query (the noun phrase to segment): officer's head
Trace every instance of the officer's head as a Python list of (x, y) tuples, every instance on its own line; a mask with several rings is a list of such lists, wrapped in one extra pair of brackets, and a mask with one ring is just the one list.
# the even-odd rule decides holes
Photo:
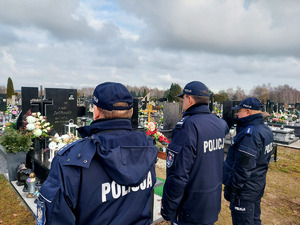
[(132, 106), (133, 108), (133, 99), (130, 93), (125, 86), (120, 83), (110, 82), (106, 82), (98, 85), (95, 89), (93, 94), (94, 114), (94, 119), (109, 118), (131, 118), (133, 111)]
[(209, 102), (209, 97), (210, 95), (209, 90), (202, 82), (196, 81), (192, 81), (185, 86), (181, 94), (180, 94), (175, 97), (179, 97), (183, 98), (183, 110), (185, 111), (193, 105), (200, 103), (208, 104)]
[(256, 98), (252, 97), (248, 97), (241, 101), (241, 102), (238, 106), (234, 107), (232, 107), (232, 110), (238, 110), (237, 116), (239, 117), (237, 118), (243, 118), (254, 114), (261, 113), (261, 109), (263, 106), (263, 104)]

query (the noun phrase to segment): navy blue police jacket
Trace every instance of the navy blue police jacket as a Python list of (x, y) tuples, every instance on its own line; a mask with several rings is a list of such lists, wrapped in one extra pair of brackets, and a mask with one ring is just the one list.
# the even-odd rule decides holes
[(207, 105), (200, 104), (190, 107), (183, 115), (183, 119), (178, 122), (172, 134), (171, 142), (168, 146), (167, 165), (167, 178), (163, 190), (162, 204), (161, 213), (164, 219), (171, 221), (176, 221), (180, 224), (207, 224), (217, 221), (221, 206), (222, 182), (222, 176), (224, 156), (224, 137), (228, 131), (228, 127), (226, 122), (211, 113)]
[(231, 202), (237, 199), (249, 201), (253, 202), (259, 200), (263, 195), (266, 182), (266, 176), (271, 155), (272, 152), (273, 134), (269, 127), (264, 124), (264, 120), (262, 114), (261, 113), (238, 119), (237, 120), (237, 134), (234, 139), (234, 142), (229, 149), (227, 157), (224, 164), (223, 181), (225, 186), (224, 193), (224, 197)]
[(150, 200), (151, 192), (156, 182), (155, 165), (158, 150), (153, 144), (153, 140), (148, 138), (143, 132), (136, 131), (132, 131), (131, 122), (127, 119), (113, 119), (109, 120), (96, 120), (89, 126), (78, 129), (83, 138), (64, 147), (59, 151), (53, 160), (48, 178), (43, 184), (40, 190), (37, 222), (54, 225), (59, 224), (101, 225), (110, 224), (119, 225), (130, 224), (150, 224), (151, 217), (150, 208)]

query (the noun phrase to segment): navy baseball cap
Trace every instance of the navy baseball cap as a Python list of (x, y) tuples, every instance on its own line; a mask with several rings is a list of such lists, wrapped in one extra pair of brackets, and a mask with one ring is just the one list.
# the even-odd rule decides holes
[[(103, 109), (105, 109), (110, 111), (115, 110), (127, 110), (132, 108), (133, 106), (133, 100), (132, 96), (125, 86), (120, 83), (110, 82), (104, 82), (106, 83), (99, 84), (95, 89), (93, 94), (94, 96), (92, 102), (97, 106)], [(113, 105), (118, 102), (124, 102), (128, 103), (128, 106), (113, 106)]]
[(209, 89), (201, 82), (197, 81), (193, 81), (187, 84), (186, 85), (181, 93), (175, 97), (180, 97), (182, 98), (184, 94), (200, 96), (210, 96)]
[(232, 110), (236, 110), (242, 108), (254, 110), (260, 110), (263, 106), (263, 104), (256, 98), (252, 97), (248, 97), (241, 101), (241, 102), (238, 106), (232, 107)]

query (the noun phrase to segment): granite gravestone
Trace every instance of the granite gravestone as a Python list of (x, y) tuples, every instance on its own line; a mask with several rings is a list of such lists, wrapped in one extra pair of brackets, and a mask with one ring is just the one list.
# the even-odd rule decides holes
[(167, 138), (171, 138), (171, 135), (172, 131), (175, 127), (178, 121), (181, 120), (182, 116), (182, 104), (175, 102), (174, 103), (166, 102), (164, 103), (163, 113), (164, 117), (163, 126), (163, 130), (161, 131)]
[(214, 108), (213, 105), (213, 96), (214, 95), (210, 94), (210, 98), (209, 107), (210, 111), (212, 112)]
[(39, 106), (37, 105), (31, 105), (31, 100), (36, 99), (38, 99), (38, 88), (36, 87), (21, 87), (22, 106), (22, 115), (26, 114), (28, 110), (31, 110), (33, 112), (39, 112)]
[(284, 103), (278, 103), (278, 112), (281, 112), (279, 111), (284, 112)]
[(240, 101), (224, 101), (223, 104), (223, 114), (222, 118), (227, 122), (229, 128), (231, 128), (234, 124), (234, 117), (235, 113), (233, 109), (232, 111), (232, 107), (234, 107), (238, 105), (239, 105)]
[(267, 111), (270, 115), (274, 110), (274, 102), (272, 102), (268, 99), (266, 102), (266, 113)]
[(138, 117), (139, 112), (138, 105), (138, 99), (135, 99), (134, 97), (133, 102), (133, 114), (131, 120), (133, 130), (134, 129), (138, 129), (139, 122)]
[(7, 95), (5, 94), (1, 94), (0, 92), (0, 111), (4, 111), (3, 112), (7, 110)]
[(50, 122), (51, 126), (52, 124), (54, 129), (58, 134), (63, 134), (64, 132), (64, 125), (68, 124), (71, 118), (73, 120), (75, 125), (77, 122), (77, 90), (75, 89), (71, 89), (49, 88), (45, 88), (45, 98), (49, 100), (52, 100), (52, 104), (46, 105), (45, 114), (47, 118), (47, 122)]
[(274, 112), (278, 112), (278, 104), (276, 103), (274, 103), (274, 107), (272, 108), (274, 108)]

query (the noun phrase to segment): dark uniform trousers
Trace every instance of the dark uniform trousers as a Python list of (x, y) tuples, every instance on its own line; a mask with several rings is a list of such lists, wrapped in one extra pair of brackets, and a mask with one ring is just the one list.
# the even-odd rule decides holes
[(261, 216), (261, 209), (260, 205), (261, 201), (259, 200), (255, 202), (245, 201), (238, 199), (237, 198), (234, 202), (230, 203), (230, 208), (232, 217), (232, 221), (233, 225), (261, 225), (260, 214)]

